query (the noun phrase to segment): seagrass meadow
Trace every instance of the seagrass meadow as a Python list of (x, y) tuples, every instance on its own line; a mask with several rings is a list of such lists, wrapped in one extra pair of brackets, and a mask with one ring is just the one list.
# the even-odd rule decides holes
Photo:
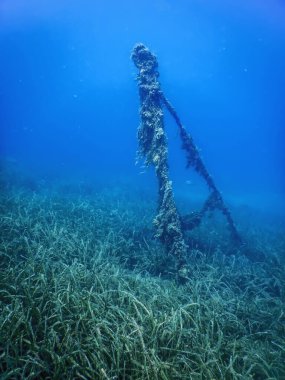
[[(247, 208), (234, 208), (234, 215), (248, 250), (256, 255), (252, 260), (240, 250), (233, 253), (227, 234), (224, 220), (217, 217), (207, 218), (188, 238), (188, 264), (191, 269), (187, 281), (182, 285), (177, 283), (171, 272), (171, 257), (167, 257), (158, 241), (153, 238), (152, 220), (156, 207), (154, 195), (122, 185), (88, 187), (54, 184), (50, 189), (32, 184), (4, 184), (2, 179), (1, 188), (0, 251), (0, 379), (160, 379), (164, 380), (177, 379), (285, 379), (284, 250), (283, 221), (272, 216), (272, 220)], [(264, 254), (263, 260), (259, 260), (259, 251)]]

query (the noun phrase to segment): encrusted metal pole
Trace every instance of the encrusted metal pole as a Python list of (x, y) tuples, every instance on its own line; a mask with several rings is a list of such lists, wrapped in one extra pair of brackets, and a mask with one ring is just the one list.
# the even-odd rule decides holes
[(172, 189), (172, 183), (169, 179), (168, 152), (166, 137), (164, 129), (164, 124), (160, 84), (158, 80), (158, 63), (156, 57), (142, 44), (137, 44), (134, 48), (132, 54), (132, 58), (139, 71), (137, 79), (138, 83), (141, 107), (140, 109), (141, 123), (138, 130), (139, 148), (139, 152), (140, 156), (144, 157), (147, 165), (153, 165), (155, 169), (159, 187), (159, 198), (158, 213), (154, 220), (154, 224), (156, 228), (156, 235), (165, 246), (167, 251), (176, 258), (177, 269), (177, 274), (179, 278), (185, 277), (187, 270), (185, 264), (185, 259), (187, 247), (185, 243), (182, 230), (180, 217), (175, 204)]

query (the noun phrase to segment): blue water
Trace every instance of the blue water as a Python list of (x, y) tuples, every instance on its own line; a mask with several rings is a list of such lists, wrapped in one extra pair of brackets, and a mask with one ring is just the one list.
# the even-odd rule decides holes
[[(140, 173), (145, 170), (135, 163), (137, 146), (136, 131), (139, 124), (139, 101), (136, 81), (136, 69), (130, 59), (131, 50), (136, 42), (143, 42), (157, 55), (162, 88), (200, 149), (203, 159), (227, 201), (269, 209), (284, 210), (285, 183), (284, 179), (285, 73), (285, 5), (284, 1), (242, 0), (233, 2), (213, 0), (174, 1), (166, 0), (123, 1), (97, 0), (74, 1), (0, 0), (0, 92), (1, 158), (14, 163), (27, 173), (43, 180), (113, 180), (124, 179), (134, 184), (155, 183), (151, 168), (145, 175)], [(191, 188), (192, 193), (199, 192), (198, 178), (190, 171), (186, 172), (178, 134), (172, 120), (167, 115), (165, 120), (170, 148), (170, 166), (176, 192), (182, 194)]]

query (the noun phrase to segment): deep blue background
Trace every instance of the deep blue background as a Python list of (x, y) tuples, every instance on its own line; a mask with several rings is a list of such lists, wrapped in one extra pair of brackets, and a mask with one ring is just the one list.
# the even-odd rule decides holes
[[(137, 86), (135, 82), (136, 70), (130, 59), (131, 50), (136, 42), (144, 42), (159, 58), (162, 87), (201, 150), (206, 164), (226, 198), (264, 207), (274, 205), (279, 208), (284, 206), (285, 54), (285, 5), (283, 1), (243, 0), (233, 2), (197, 0), (148, 0), (134, 1), (88, 0), (74, 1), (0, 0), (0, 94), (1, 156), (17, 162), (24, 169), (40, 178), (62, 179), (77, 178), (113, 179), (122, 177), (134, 182), (154, 181), (153, 176), (140, 174), (142, 168), (134, 165), (137, 146), (136, 131), (139, 122)], [(171, 172), (177, 192), (199, 191), (198, 180), (191, 172), (186, 173), (183, 168), (185, 162), (173, 121), (166, 117), (170, 148)]]

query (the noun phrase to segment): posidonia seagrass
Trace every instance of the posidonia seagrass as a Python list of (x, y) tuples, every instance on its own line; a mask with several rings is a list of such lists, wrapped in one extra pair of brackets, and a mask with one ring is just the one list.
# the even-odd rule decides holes
[(132, 196), (116, 189), (103, 190), (88, 196), (77, 194), (73, 196), (62, 195), (59, 191), (34, 193), (18, 189), (1, 193), (0, 242), (1, 246), (0, 277), (0, 379), (180, 379), (279, 379), (285, 377), (284, 326), (284, 267), (282, 263), (272, 264), (269, 255), (277, 255), (285, 241), (277, 227), (275, 234), (257, 228), (246, 231), (253, 246), (261, 245), (268, 255), (268, 261), (254, 264), (241, 255), (224, 256), (227, 249), (217, 220), (216, 233), (210, 234), (206, 225), (196, 232), (197, 241), (204, 237), (204, 251), (192, 246), (192, 272), (188, 282), (180, 287), (167, 275), (171, 268), (165, 268), (160, 253), (161, 246), (153, 239), (148, 227), (155, 207), (145, 196), (134, 192)]

